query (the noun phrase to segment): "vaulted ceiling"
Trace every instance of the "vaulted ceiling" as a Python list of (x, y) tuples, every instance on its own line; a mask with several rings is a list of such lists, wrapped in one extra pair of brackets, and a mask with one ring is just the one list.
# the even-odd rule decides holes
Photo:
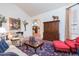
[(32, 17), (33, 16), (39, 15), (39, 14), (53, 10), (55, 10), (56, 9), (67, 5), (67, 3), (16, 3), (16, 5), (20, 8), (26, 13), (30, 16)]

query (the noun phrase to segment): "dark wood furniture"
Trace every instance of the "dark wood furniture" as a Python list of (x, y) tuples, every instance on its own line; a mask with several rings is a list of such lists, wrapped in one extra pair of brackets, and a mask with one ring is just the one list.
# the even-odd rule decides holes
[(44, 44), (43, 40), (39, 40), (35, 43), (33, 44), (28, 41), (30, 40), (26, 40), (26, 42), (24, 44), (26, 45), (26, 49), (28, 49), (28, 47), (30, 47), (34, 49), (36, 54), (37, 52), (36, 53), (37, 48), (41, 47), (39, 48), (42, 49), (42, 45)]
[(55, 20), (55, 21), (44, 22), (44, 28), (43, 39), (46, 40), (52, 41), (55, 40), (59, 40), (59, 20)]

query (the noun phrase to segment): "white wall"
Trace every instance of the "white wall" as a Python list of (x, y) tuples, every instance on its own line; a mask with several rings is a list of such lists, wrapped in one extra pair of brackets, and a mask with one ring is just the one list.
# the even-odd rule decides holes
[(32, 19), (36, 19), (34, 18), (39, 19), (42, 21), (42, 24), (40, 25), (41, 29), (41, 34), (43, 38), (43, 28), (44, 30), (43, 26), (43, 22), (50, 21), (54, 20), (52, 18), (52, 16), (59, 16), (60, 23), (59, 24), (59, 28), (60, 40), (64, 41), (65, 39), (65, 26), (66, 14), (66, 8), (67, 8), (72, 5), (74, 4), (69, 4), (66, 6), (64, 6), (60, 8), (50, 11), (49, 11), (45, 13), (40, 14), (36, 16), (33, 16)]
[[(26, 13), (22, 12), (24, 11), (22, 10), (14, 4), (11, 4), (7, 3), (9, 4), (5, 3), (4, 4), (0, 4), (0, 14), (1, 14), (6, 17), (7, 21), (9, 17), (16, 18), (16, 19), (19, 18), (22, 20), (26, 20), (28, 22), (27, 29), (25, 32), (24, 29), (23, 22), (21, 25), (21, 31), (24, 31), (24, 36), (28, 36), (27, 35), (29, 36), (32, 35), (32, 31), (31, 27), (32, 25), (31, 24), (31, 20), (30, 15), (29, 17)], [(8, 28), (7, 23), (6, 25), (4, 22), (3, 27), (5, 27), (8, 32)]]
[[(59, 24), (59, 28), (60, 36), (60, 40), (64, 41), (65, 39), (65, 21), (66, 11), (65, 13), (66, 9), (66, 6), (63, 7), (55, 10), (53, 10), (42, 14), (32, 17), (35, 18), (39, 18), (42, 22), (51, 21), (52, 21), (52, 16), (59, 16), (60, 23)], [(43, 33), (43, 29), (42, 30), (42, 35)], [(42, 25), (41, 28), (43, 28), (43, 27)]]
[[(0, 4), (0, 14), (1, 14), (5, 16), (6, 16), (7, 20), (9, 16), (10, 17), (15, 18), (20, 18), (21, 20), (25, 20), (30, 24), (27, 25), (27, 29), (25, 32), (24, 29), (23, 24), (20, 26), (22, 27), (21, 30), (24, 31), (24, 32), (24, 36), (28, 36), (32, 35), (32, 23), (31, 19), (36, 18), (36, 19), (40, 19), (42, 22), (49, 21), (53, 20), (52, 19), (52, 16), (56, 16), (54, 15), (59, 16), (60, 23), (59, 27), (60, 26), (59, 30), (60, 32), (60, 40), (64, 41), (65, 39), (64, 40), (65, 36), (65, 15), (66, 7), (68, 6), (65, 6), (61, 8), (55, 10), (49, 11), (45, 13), (43, 13), (41, 14), (30, 18), (25, 12), (22, 11), (24, 10), (22, 10), (14, 4), (8, 4), (10, 3), (6, 4), (8, 3), (4, 4)], [(43, 34), (43, 23), (41, 25), (41, 34)], [(3, 24), (3, 27), (7, 28), (5, 29), (8, 30), (8, 28), (7, 24)]]

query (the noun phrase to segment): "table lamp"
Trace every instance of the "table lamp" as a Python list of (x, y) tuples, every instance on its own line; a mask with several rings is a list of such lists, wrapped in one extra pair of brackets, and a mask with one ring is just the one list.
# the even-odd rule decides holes
[(5, 28), (4, 27), (0, 27), (0, 38), (6, 38), (6, 32), (7, 32)]
[(4, 27), (0, 27), (0, 33), (4, 34), (5, 33), (7, 32)]

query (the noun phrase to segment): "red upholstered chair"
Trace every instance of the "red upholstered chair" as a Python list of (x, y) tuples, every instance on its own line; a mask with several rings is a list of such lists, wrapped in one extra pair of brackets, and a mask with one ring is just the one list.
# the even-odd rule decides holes
[(79, 37), (77, 37), (76, 39), (77, 40), (75, 41), (79, 43)]
[(79, 37), (78, 37), (74, 40), (76, 40), (76, 47), (79, 48)]
[(53, 41), (53, 45), (54, 45), (56, 51), (66, 52), (70, 52), (70, 47), (68, 46), (62, 41), (56, 40), (58, 41)]
[(71, 52), (76, 52), (76, 44), (75, 46), (76, 42), (75, 41), (70, 39), (66, 39), (65, 43), (70, 47)]

